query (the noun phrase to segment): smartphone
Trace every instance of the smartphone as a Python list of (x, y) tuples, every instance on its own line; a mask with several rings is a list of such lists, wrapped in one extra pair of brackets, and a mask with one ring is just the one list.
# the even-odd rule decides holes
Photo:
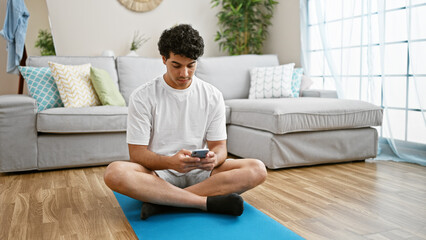
[(191, 157), (205, 158), (207, 154), (209, 151), (209, 149), (200, 149), (196, 150), (193, 150), (191, 154)]

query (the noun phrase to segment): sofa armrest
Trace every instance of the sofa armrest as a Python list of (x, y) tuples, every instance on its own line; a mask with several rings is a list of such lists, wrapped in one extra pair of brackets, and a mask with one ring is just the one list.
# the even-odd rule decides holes
[(333, 90), (328, 90), (312, 89), (308, 89), (310, 90), (306, 90), (302, 91), (301, 96), (302, 97), (312, 97), (329, 98), (338, 98), (337, 92)]
[(37, 105), (35, 99), (25, 95), (2, 95), (0, 98), (0, 172), (7, 172), (37, 169), (37, 136), (36, 123)]

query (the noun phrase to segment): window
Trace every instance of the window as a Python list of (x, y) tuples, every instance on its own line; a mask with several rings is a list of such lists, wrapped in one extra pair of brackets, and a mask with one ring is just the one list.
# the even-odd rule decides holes
[(378, 129), (381, 136), (399, 141), (426, 144), (426, 123), (425, 119), (426, 93), (426, 26), (426, 0), (419, 0), (305, 0), (306, 8), (306, 27), (301, 29), (307, 32), (304, 51), (305, 67), (314, 82), (313, 88), (326, 89), (337, 89), (340, 96), (350, 99), (355, 99), (367, 101), (385, 108), (385, 114), (382, 128)]

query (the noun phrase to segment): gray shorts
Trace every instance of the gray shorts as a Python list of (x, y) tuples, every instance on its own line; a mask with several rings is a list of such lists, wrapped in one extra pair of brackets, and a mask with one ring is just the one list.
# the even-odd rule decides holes
[(185, 188), (194, 185), (203, 181), (207, 179), (211, 175), (211, 171), (207, 171), (199, 169), (195, 169), (191, 171), (184, 174), (178, 173), (174, 171), (168, 170), (156, 170), (155, 173), (162, 179), (180, 188)]

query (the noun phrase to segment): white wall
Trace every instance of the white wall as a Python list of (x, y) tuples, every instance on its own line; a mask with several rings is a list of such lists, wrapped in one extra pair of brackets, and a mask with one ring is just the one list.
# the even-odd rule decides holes
[[(140, 56), (149, 57), (159, 57), (157, 46), (158, 39), (163, 30), (179, 23), (189, 23), (199, 30), (205, 41), (205, 56), (222, 56), (228, 54), (219, 51), (218, 43), (214, 42), (217, 26), (217, 19), (215, 15), (219, 8), (211, 8), (210, 0), (165, 0), (154, 10), (143, 13), (139, 13), (128, 10), (116, 0), (25, 0), (30, 16), (26, 42), (28, 55), (40, 55), (39, 49), (34, 48), (35, 40), (40, 29), (50, 29), (48, 18), (49, 13), (56, 49), (57, 55), (75, 55), (94, 56), (101, 55), (104, 50), (111, 49), (118, 56), (126, 55), (129, 51), (131, 41), (136, 30), (150, 37), (150, 40), (137, 51)], [(264, 53), (277, 54), (281, 64), (295, 62), (296, 66), (300, 66), (299, 0), (278, 0), (272, 21), (269, 37), (264, 44)], [(17, 93), (18, 83), (18, 76), (5, 73), (7, 55), (5, 50), (7, 41), (0, 37), (0, 95)], [(0, 0), (0, 25), (2, 29), (4, 19), (7, 0)]]
[(212, 56), (223, 55), (214, 41), (216, 30), (216, 9), (211, 9), (209, 0), (165, 0), (154, 10), (147, 12), (134, 12), (127, 9), (116, 0), (47, 0), (57, 54), (62, 55), (100, 55), (104, 50), (111, 49), (118, 56), (126, 55), (129, 51), (134, 32), (137, 30), (151, 39), (136, 52), (141, 56), (150, 57), (160, 57), (157, 48), (157, 42), (163, 30), (177, 24), (188, 23), (198, 30), (205, 41), (205, 56)]
[(278, 54), (280, 64), (295, 63), (297, 68), (301, 66), (301, 53), (300, 30), (299, 0), (276, 0), (280, 3), (275, 7), (274, 14), (272, 21), (272, 25), (269, 30), (270, 35), (264, 44), (264, 53), (271, 53)]

